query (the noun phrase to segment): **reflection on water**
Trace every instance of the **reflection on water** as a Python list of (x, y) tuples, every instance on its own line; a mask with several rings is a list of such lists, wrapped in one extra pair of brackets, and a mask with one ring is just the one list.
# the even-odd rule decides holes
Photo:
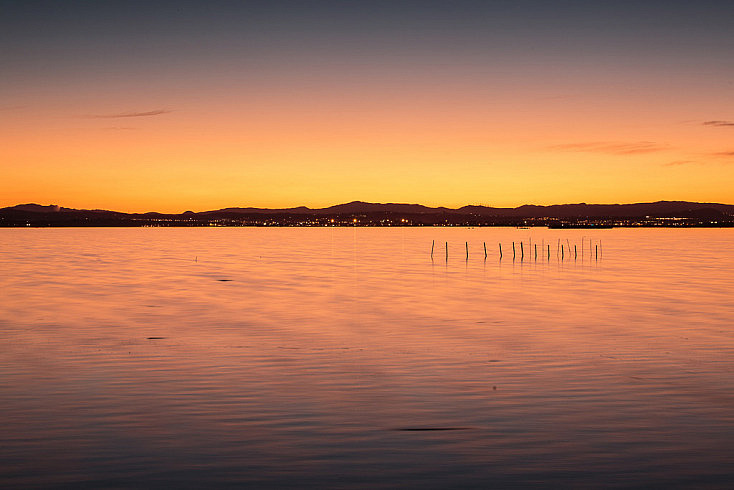
[[(236, 229), (0, 229), (0, 421), (0, 486), (295, 486), (299, 487), (592, 486), (728, 486), (734, 477), (734, 304), (733, 300), (734, 230), (373, 229)], [(577, 257), (556, 255), (558, 242), (577, 247)], [(512, 260), (511, 242), (523, 243), (524, 258)], [(603, 258), (595, 259), (588, 242), (603, 243)], [(530, 240), (543, 251), (550, 244), (553, 250), (536, 258)]]

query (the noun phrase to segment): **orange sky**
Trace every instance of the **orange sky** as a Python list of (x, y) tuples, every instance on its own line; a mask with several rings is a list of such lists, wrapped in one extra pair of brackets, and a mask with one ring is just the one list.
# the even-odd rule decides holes
[[(304, 50), (304, 56), (260, 54), (256, 62), (227, 57), (167, 57), (159, 66), (143, 52), (126, 60), (124, 68), (95, 58), (67, 66), (14, 67), (0, 95), (0, 207), (30, 202), (80, 208), (170, 212), (199, 211), (235, 206), (286, 207), (301, 205), (321, 207), (348, 201), (407, 202), (454, 207), (470, 204), (501, 206), (579, 202), (599, 203), (680, 200), (734, 203), (734, 89), (732, 68), (716, 59), (698, 59), (695, 49), (674, 58), (626, 50), (622, 53), (580, 53), (558, 47), (535, 56), (532, 52), (486, 54), (476, 49), (431, 56), (417, 48), (395, 56), (358, 52), (354, 45), (339, 52)], [(174, 43), (168, 54), (184, 52)], [(38, 57), (50, 56), (41, 46)]]

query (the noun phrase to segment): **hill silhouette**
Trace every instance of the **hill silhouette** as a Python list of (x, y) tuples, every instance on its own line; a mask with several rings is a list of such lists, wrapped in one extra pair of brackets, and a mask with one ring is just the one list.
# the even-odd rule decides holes
[(513, 208), (505, 208), (469, 205), (454, 209), (443, 207), (430, 207), (418, 204), (388, 203), (373, 203), (358, 201), (321, 208), (309, 208), (304, 206), (284, 209), (249, 208), (228, 208), (212, 211), (207, 211), (199, 214), (215, 215), (219, 213), (237, 213), (246, 214), (250, 213), (269, 214), (303, 214), (326, 215), (382, 213), (428, 214), (447, 213), (445, 214), (530, 218), (547, 217), (551, 218), (588, 217), (601, 218), (688, 215), (711, 216), (734, 215), (734, 205), (680, 201), (661, 201), (646, 203), (620, 204), (565, 204), (544, 206), (538, 205), (524, 205)]
[(469, 205), (458, 208), (431, 207), (418, 204), (394, 203), (352, 202), (321, 208), (296, 207), (275, 209), (248, 207), (233, 207), (200, 212), (188, 211), (178, 214), (152, 212), (142, 213), (128, 213), (106, 210), (91, 210), (67, 208), (57, 205), (21, 204), (0, 209), (0, 226), (151, 226), (254, 225), (317, 225), (334, 223), (341, 224), (355, 223), (374, 225), (410, 224), (415, 225), (547, 225), (565, 221), (578, 222), (593, 221), (616, 225), (647, 224), (670, 225), (664, 219), (678, 219), (682, 223), (705, 225), (730, 226), (734, 219), (734, 205), (680, 201), (665, 201), (625, 204), (594, 204), (580, 203), (543, 206), (539, 205), (526, 205), (510, 208)]

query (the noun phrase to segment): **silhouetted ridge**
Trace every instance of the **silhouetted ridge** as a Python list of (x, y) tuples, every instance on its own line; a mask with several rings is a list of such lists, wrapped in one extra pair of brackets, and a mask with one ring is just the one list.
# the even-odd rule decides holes
[[(104, 210), (85, 210), (66, 208), (56, 205), (22, 204), (0, 209), (0, 226), (188, 226), (221, 225), (236, 226), (280, 225), (311, 226), (353, 223), (376, 226), (410, 225), (519, 226), (548, 226), (564, 222), (604, 221), (608, 225), (621, 226), (635, 224), (644, 226), (683, 224), (706, 226), (727, 226), (734, 221), (734, 205), (680, 201), (665, 201), (625, 204), (598, 204), (576, 203), (544, 206), (538, 205), (524, 205), (514, 208), (505, 208), (469, 205), (456, 209), (401, 203), (374, 203), (354, 201), (322, 208), (297, 207), (274, 209), (247, 207), (233, 207), (201, 212), (188, 211), (178, 214), (152, 212), (142, 213), (126, 213)], [(660, 221), (664, 219), (689, 219), (678, 223)]]
[(63, 209), (68, 211), (68, 208), (62, 208), (57, 205), (41, 205), (33, 203), (26, 204), (21, 204), (10, 207), (0, 209), (0, 211), (4, 211), (9, 210), (31, 212), (37, 213), (54, 212), (58, 212)]

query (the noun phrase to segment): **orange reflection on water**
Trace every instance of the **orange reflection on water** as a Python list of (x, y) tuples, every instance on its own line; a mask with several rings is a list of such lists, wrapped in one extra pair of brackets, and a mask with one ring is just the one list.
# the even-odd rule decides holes
[[(9, 469), (0, 470), (2, 485), (88, 484), (92, 485), (197, 484), (421, 486), (430, 483), (463, 485), (548, 483), (585, 486), (602, 481), (617, 484), (665, 484), (683, 480), (716, 486), (731, 478), (734, 335), (731, 330), (732, 230), (595, 230), (396, 228), (235, 229), (57, 229), (1, 230), (0, 361), (2, 416), (9, 427), (0, 438)], [(511, 242), (533, 251), (530, 242), (552, 247), (552, 254), (511, 259)], [(555, 248), (559, 242), (577, 246), (578, 258), (559, 258)], [(601, 259), (589, 254), (588, 240), (604, 246)], [(432, 240), (441, 253), (429, 254)], [(449, 242), (448, 261), (442, 247)]]

